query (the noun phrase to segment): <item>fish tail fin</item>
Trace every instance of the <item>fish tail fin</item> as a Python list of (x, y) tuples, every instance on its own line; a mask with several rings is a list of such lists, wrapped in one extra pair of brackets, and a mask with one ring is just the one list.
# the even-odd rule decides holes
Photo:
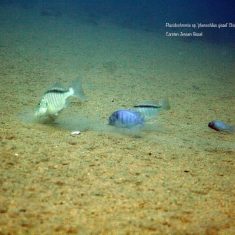
[(230, 131), (231, 133), (235, 133), (235, 126), (230, 126)]
[(161, 99), (159, 103), (162, 109), (167, 110), (171, 109), (170, 108), (170, 106), (168, 98), (163, 98), (165, 99)]
[(87, 100), (87, 99), (83, 90), (81, 80), (77, 79), (73, 81), (71, 85), (71, 89), (73, 90), (73, 96), (77, 97), (81, 100), (83, 101)]

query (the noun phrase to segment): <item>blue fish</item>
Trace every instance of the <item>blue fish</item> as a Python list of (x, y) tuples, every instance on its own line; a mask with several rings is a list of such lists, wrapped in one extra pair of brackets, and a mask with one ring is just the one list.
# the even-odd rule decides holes
[(139, 112), (133, 110), (125, 109), (121, 109), (123, 110), (118, 110), (112, 113), (110, 117), (109, 118), (109, 125), (125, 128), (130, 128), (138, 126), (143, 126), (144, 124), (144, 119), (143, 115)]
[(234, 133), (235, 131), (235, 126), (232, 126), (227, 124), (222, 121), (216, 120), (212, 120), (214, 121), (209, 122), (208, 127), (209, 127), (217, 131), (221, 131), (225, 132)]

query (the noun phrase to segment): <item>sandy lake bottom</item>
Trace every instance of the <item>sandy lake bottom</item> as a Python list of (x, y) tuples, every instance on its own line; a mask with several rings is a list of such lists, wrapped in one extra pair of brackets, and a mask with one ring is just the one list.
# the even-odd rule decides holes
[[(188, 41), (166, 38), (159, 33), (149, 32), (125, 28), (102, 21), (96, 23), (82, 20), (75, 20), (65, 16), (59, 17), (42, 16), (37, 12), (30, 12), (24, 9), (1, 7), (0, 12), (0, 83), (0, 160), (0, 234), (173, 234), (202, 234), (211, 235), (235, 233), (235, 190), (234, 185), (235, 135), (217, 132), (207, 127), (208, 122), (217, 119), (235, 125), (235, 44), (216, 44), (198, 40)], [(67, 108), (61, 114), (55, 124), (49, 125), (32, 122), (30, 116), (45, 90), (57, 81), (67, 86), (78, 76), (81, 80), (88, 101), (82, 102), (73, 99)], [(120, 108), (128, 108), (143, 100), (159, 100), (166, 97), (170, 100), (171, 109), (160, 113), (156, 120), (138, 136), (123, 133), (107, 126), (107, 119), (112, 112)], [(69, 132), (79, 130), (82, 134), (72, 137)]]

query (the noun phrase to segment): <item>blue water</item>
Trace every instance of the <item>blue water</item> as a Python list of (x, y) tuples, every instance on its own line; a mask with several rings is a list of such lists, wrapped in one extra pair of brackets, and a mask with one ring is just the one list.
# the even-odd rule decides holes
[[(1, 0), (0, 4), (9, 5), (15, 5), (20, 6), (26, 9), (38, 8), (43, 15), (60, 16), (65, 14), (70, 16), (76, 14), (85, 17), (94, 23), (98, 22), (101, 18), (105, 20), (111, 21), (124, 27), (142, 29), (148, 31), (165, 31), (165, 26), (166, 22), (173, 23), (224, 23), (235, 22), (235, 1), (231, 0), (224, 1), (220, 0), (210, 0), (202, 1), (190, 0), (186, 1), (182, 0), (177, 1), (173, 0), (90, 0), (62, 0), (58, 1), (54, 0), (50, 1), (42, 0), (36, 0), (32, 1), (24, 0)], [(233, 42), (235, 38), (234, 26), (221, 29), (202, 29), (205, 33), (202, 40), (207, 40), (213, 42)]]

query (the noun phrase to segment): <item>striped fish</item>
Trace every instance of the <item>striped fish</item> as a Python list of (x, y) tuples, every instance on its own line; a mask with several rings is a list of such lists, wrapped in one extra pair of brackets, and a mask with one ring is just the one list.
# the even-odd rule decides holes
[(81, 84), (79, 80), (77, 80), (72, 83), (72, 86), (67, 89), (64, 88), (58, 85), (53, 87), (45, 92), (36, 109), (35, 114), (36, 118), (44, 118), (48, 117), (54, 119), (58, 116), (59, 112), (61, 112), (67, 105), (67, 99), (70, 97), (74, 96), (79, 98), (83, 101), (85, 97), (82, 89)]
[(142, 126), (144, 123), (144, 119), (141, 114), (141, 113), (131, 110), (126, 109), (122, 109), (114, 112), (113, 112), (109, 118), (109, 125), (110, 125), (123, 128), (131, 128), (137, 126)]

